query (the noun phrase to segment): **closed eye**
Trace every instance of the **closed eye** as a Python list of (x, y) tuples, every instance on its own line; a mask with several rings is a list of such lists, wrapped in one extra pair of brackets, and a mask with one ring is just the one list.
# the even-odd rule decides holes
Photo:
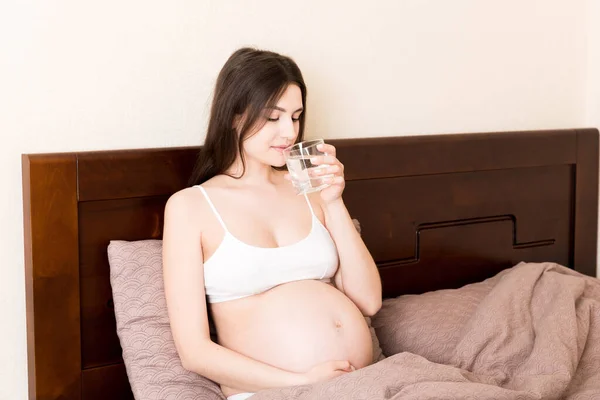
[[(295, 117), (292, 117), (292, 121), (297, 123), (300, 119), (300, 114), (302, 114), (303, 109), (304, 108), (300, 107), (291, 114), (298, 114), (298, 117), (294, 118)], [(285, 109), (277, 106), (273, 106), (275, 107), (267, 107), (266, 110), (269, 111), (275, 111), (288, 112)], [(275, 122), (279, 120), (279, 116), (275, 117), (267, 117), (267, 121), (271, 122)], [(269, 112), (267, 115), (271, 114)]]
[[(279, 117), (275, 118), (269, 118), (271, 117), (267, 118), (267, 120), (271, 122), (275, 122), (279, 120)], [(298, 122), (300, 119), (300, 117), (296, 117), (298, 118), (292, 118), (293, 123), (294, 122)]]

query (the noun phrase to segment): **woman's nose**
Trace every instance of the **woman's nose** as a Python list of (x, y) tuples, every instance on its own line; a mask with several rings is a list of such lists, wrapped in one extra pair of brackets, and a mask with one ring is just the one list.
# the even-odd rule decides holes
[(281, 127), (280, 132), (281, 136), (287, 138), (293, 138), (296, 136), (296, 132), (294, 124), (294, 123), (290, 118), (290, 120), (283, 123)]

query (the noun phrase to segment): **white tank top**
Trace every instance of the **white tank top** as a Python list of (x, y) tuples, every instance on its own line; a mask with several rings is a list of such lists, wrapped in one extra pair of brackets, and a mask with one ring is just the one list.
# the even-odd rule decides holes
[(204, 188), (197, 184), (208, 203), (225, 232), (223, 240), (210, 258), (204, 264), (204, 281), (209, 303), (215, 303), (238, 299), (258, 294), (285, 283), (302, 280), (318, 280), (329, 282), (337, 270), (339, 261), (336, 247), (328, 231), (316, 216), (307, 196), (305, 197), (310, 210), (312, 220), (310, 233), (303, 239), (293, 244), (275, 248), (266, 248), (249, 245), (239, 240), (230, 233)]

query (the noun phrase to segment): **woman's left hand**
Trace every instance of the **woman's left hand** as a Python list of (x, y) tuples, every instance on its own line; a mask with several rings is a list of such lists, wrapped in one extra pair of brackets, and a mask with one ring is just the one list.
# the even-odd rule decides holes
[(342, 194), (345, 187), (344, 166), (336, 157), (336, 149), (333, 145), (327, 144), (320, 144), (317, 148), (318, 150), (327, 154), (324, 156), (315, 156), (311, 161), (313, 165), (327, 165), (327, 167), (316, 169), (310, 172), (315, 176), (331, 175), (323, 179), (329, 184), (330, 185), (319, 192), (325, 204), (329, 204), (337, 200), (341, 199)]

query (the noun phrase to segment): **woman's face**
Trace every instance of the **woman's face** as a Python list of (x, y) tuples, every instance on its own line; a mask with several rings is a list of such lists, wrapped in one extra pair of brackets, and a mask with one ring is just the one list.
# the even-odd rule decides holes
[(250, 135), (244, 142), (243, 147), (247, 161), (254, 160), (269, 165), (279, 167), (285, 165), (285, 159), (283, 154), (283, 150), (294, 143), (299, 132), (299, 117), (303, 110), (301, 91), (297, 85), (290, 84), (286, 89), (278, 101), (275, 107), (263, 110), (262, 120), (258, 121), (259, 127), (264, 121), (264, 125), (256, 132)]

